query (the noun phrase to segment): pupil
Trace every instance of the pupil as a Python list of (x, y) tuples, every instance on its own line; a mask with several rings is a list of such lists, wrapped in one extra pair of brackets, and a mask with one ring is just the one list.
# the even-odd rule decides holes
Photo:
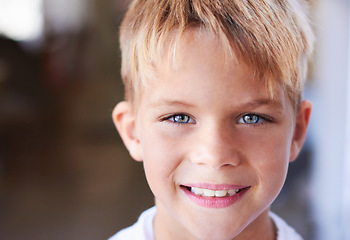
[(257, 123), (258, 119), (259, 118), (255, 115), (246, 115), (244, 118), (245, 122), (248, 123)]
[(175, 121), (178, 122), (187, 122), (188, 120), (188, 116), (184, 115), (179, 115), (175, 116)]

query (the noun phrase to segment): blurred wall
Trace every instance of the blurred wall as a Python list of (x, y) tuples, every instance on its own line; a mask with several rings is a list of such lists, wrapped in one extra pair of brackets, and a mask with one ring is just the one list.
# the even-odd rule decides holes
[(350, 39), (350, 2), (346, 0), (317, 0), (315, 6), (315, 28), (317, 35), (317, 51), (315, 57), (315, 78), (312, 87), (314, 98), (314, 111), (311, 124), (315, 150), (312, 172), (312, 207), (314, 220), (316, 224), (315, 239), (322, 240), (330, 239), (341, 240), (350, 239), (350, 197), (349, 193), (350, 179), (350, 70), (350, 51), (349, 47)]
[[(120, 229), (133, 223), (141, 211), (153, 204), (153, 198), (145, 182), (142, 165), (131, 160), (120, 139), (112, 122), (111, 113), (116, 103), (123, 98), (123, 90), (119, 72), (120, 64), (117, 32), (119, 23), (126, 6), (123, 1), (95, 1), (43, 1), (44, 29), (41, 39), (15, 40), (0, 36), (0, 239), (12, 240), (19, 239), (92, 239), (106, 239)], [(20, 9), (13, 13), (20, 19)]]

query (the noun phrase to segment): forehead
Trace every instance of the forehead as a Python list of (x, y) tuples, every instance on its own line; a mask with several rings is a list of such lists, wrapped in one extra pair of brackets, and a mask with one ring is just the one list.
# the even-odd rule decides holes
[[(227, 68), (235, 64), (240, 63), (241, 67), (248, 67), (248, 65), (243, 63), (247, 62), (243, 57), (239, 56), (238, 51), (234, 51), (234, 44), (229, 42), (227, 38), (213, 32), (204, 27), (192, 27), (181, 33), (174, 31), (169, 35), (163, 46), (159, 50), (159, 55), (155, 57), (154, 62), (156, 66), (162, 65), (163, 68), (166, 65), (170, 67), (175, 68), (185, 60), (190, 61), (194, 61), (212, 58), (215, 55), (220, 55), (220, 64), (225, 64)], [(203, 51), (204, 48), (208, 51)], [(191, 54), (187, 53), (191, 52)]]
[[(275, 79), (274, 74), (265, 75), (260, 69), (262, 65), (250, 59), (248, 52), (245, 56), (241, 51), (237, 50), (237, 43), (227, 35), (222, 33), (215, 33), (211, 30), (202, 26), (194, 26), (187, 28), (183, 33), (179, 29), (175, 29), (169, 33), (165, 39), (158, 41), (158, 43), (152, 43), (149, 49), (149, 56), (139, 63), (140, 81), (136, 81), (136, 99), (142, 93), (141, 89), (148, 85), (154, 80), (159, 78), (159, 72), (165, 69), (168, 71), (178, 69), (180, 64), (190, 59), (195, 62), (199, 60), (208, 60), (214, 55), (220, 55), (217, 62), (213, 66), (219, 65), (227, 70), (238, 64), (243, 68), (247, 69), (252, 76), (261, 84), (265, 84), (273, 98), (276, 85), (282, 84)], [(213, 50), (210, 52), (201, 50), (206, 49)], [(202, 49), (199, 48), (199, 44)], [(209, 46), (215, 46), (214, 48)], [(186, 54), (190, 52), (192, 54)]]
[[(170, 77), (164, 75), (171, 74), (177, 77), (171, 82), (176, 84), (176, 80), (181, 76), (189, 79), (189, 72), (195, 72), (199, 75), (205, 75), (208, 77), (202, 78), (203, 85), (206, 79), (213, 79), (223, 77), (230, 78), (230, 75), (234, 69), (235, 74), (244, 75), (245, 78), (251, 78), (255, 80), (248, 83), (250, 84), (254, 82), (254, 84), (264, 85), (263, 79), (255, 75), (254, 67), (248, 65), (244, 59), (234, 50), (234, 46), (224, 42), (221, 37), (204, 28), (195, 27), (185, 31), (181, 36), (177, 35), (173, 32), (158, 53), (153, 55), (151, 67), (152, 69), (152, 74), (148, 74), (144, 80), (145, 86), (152, 84), (160, 84), (161, 81), (167, 81)], [(230, 84), (229, 80), (221, 83)], [(196, 77), (195, 73), (192, 77)]]
[(147, 79), (147, 83), (143, 88), (140, 101), (145, 101), (151, 106), (159, 106), (163, 104), (171, 106), (188, 105), (201, 105), (214, 106), (216, 102), (219, 105), (225, 106), (230, 103), (232, 106), (241, 104), (246, 105), (250, 102), (250, 106), (261, 105), (268, 105), (276, 107), (283, 105), (280, 101), (284, 101), (284, 94), (279, 87), (277, 99), (272, 99), (268, 91), (267, 87), (259, 77), (255, 76), (249, 67), (234, 54), (228, 54), (225, 48), (223, 48), (219, 38), (205, 31), (194, 31), (186, 33), (170, 56), (164, 54), (162, 60), (155, 63), (155, 79)]

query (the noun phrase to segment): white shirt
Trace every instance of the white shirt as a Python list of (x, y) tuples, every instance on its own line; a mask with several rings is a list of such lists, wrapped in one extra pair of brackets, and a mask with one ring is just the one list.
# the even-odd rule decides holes
[[(153, 220), (156, 213), (156, 207), (152, 207), (141, 214), (137, 222), (133, 225), (129, 227), (122, 230), (108, 240), (154, 240), (153, 225)], [(291, 227), (282, 219), (274, 213), (270, 212), (270, 216), (274, 222), (277, 228), (277, 240), (303, 240), (303, 238)]]

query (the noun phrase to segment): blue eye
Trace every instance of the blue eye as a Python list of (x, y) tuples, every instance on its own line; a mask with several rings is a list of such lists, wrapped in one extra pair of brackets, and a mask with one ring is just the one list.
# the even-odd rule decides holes
[(173, 124), (194, 124), (196, 123), (195, 119), (187, 114), (183, 113), (177, 113), (173, 114), (169, 114), (161, 117), (158, 119), (162, 122), (167, 122)]
[(182, 114), (176, 114), (178, 115), (174, 115), (169, 118), (169, 120), (174, 122), (177, 123), (189, 123), (191, 119), (188, 115)]
[(265, 119), (263, 119), (257, 115), (255, 114), (247, 114), (243, 116), (239, 119), (239, 123), (248, 124), (256, 124), (260, 123)]

